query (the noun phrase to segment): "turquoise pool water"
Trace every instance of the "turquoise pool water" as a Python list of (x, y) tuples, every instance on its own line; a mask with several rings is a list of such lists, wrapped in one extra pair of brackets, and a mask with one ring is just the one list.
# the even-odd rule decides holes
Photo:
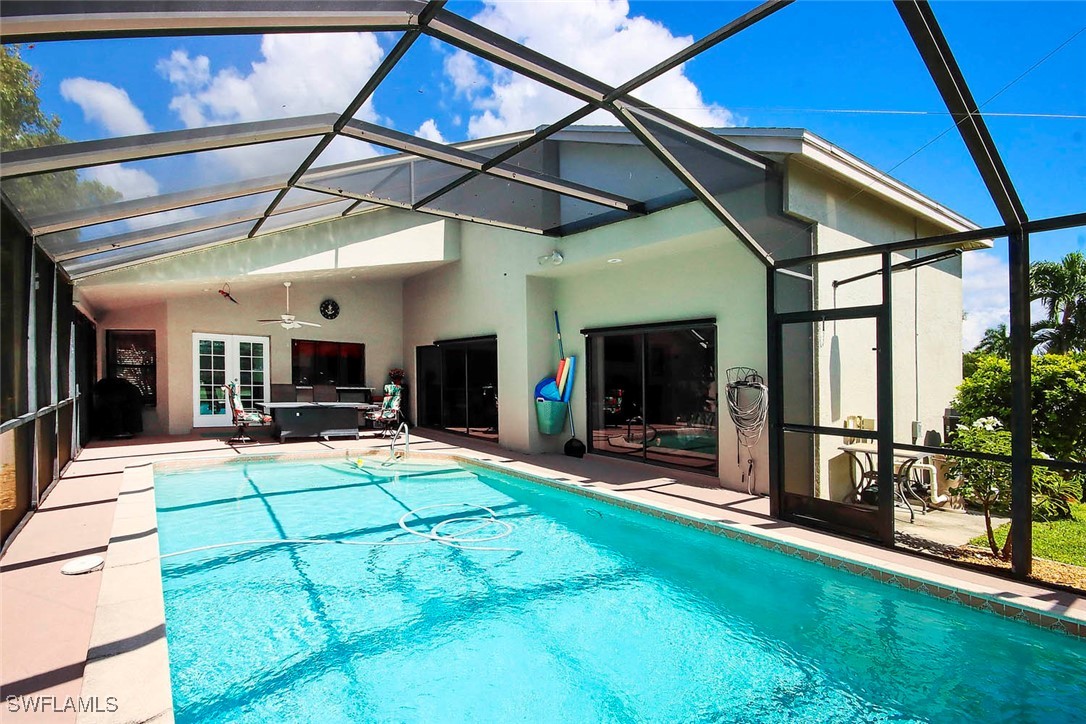
[[(276, 545), (218, 548), (162, 559), (162, 568), (174, 703), (179, 722), (341, 721), (810, 721), (956, 720), (1066, 722), (1082, 718), (1086, 693), (1086, 642), (523, 481), (446, 467), (354, 465), (339, 461), (242, 463), (155, 475), (162, 554), (240, 540), (313, 538), (327, 540), (421, 542), (403, 546)], [(420, 540), (397, 525), (410, 509), (463, 502), (488, 506), (513, 528), (508, 537), (481, 544), (515, 551), (466, 550)], [(409, 527), (423, 531), (451, 515), (485, 515), (454, 507), (429, 509), (404, 520)], [(443, 526), (442, 533), (482, 538), (498, 529), (469, 521)]]

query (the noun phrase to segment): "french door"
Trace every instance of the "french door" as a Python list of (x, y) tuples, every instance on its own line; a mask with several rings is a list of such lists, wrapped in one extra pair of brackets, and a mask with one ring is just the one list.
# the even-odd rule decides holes
[(251, 410), (270, 398), (269, 337), (194, 333), (193, 338), (193, 427), (225, 427), (231, 424), (232, 419), (223, 388), (228, 382), (235, 382), (243, 407)]

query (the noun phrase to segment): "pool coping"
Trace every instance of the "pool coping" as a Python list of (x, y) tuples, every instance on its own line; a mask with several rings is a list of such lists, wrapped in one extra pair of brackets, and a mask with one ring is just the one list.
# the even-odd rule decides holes
[[(114, 722), (161, 722), (165, 724), (174, 721), (168, 649), (166, 641), (164, 600), (159, 555), (153, 464), (145, 464), (124, 469), (107, 551), (83, 677), (82, 698), (107, 703), (97, 711), (79, 712), (76, 724)], [(109, 697), (115, 701), (116, 711), (109, 712)]]
[(772, 534), (743, 524), (709, 520), (661, 503), (651, 503), (618, 495), (618, 491), (606, 491), (550, 479), (544, 476), (461, 456), (450, 456), (459, 462), (555, 488), (753, 545), (766, 549), (790, 555), (901, 588), (916, 591), (946, 601), (993, 613), (1000, 616), (1079, 638), (1086, 638), (1086, 618), (1064, 607), (1061, 611), (1044, 611), (1024, 601), (1013, 600), (1013, 594), (994, 588), (984, 592), (975, 587), (965, 587), (956, 579), (916, 569), (906, 571), (908, 567), (887, 566), (885, 562), (858, 555), (845, 556), (826, 545), (810, 542), (803, 544), (784, 540)]
[[(368, 449), (246, 455), (240, 458), (205, 457), (156, 462), (125, 468), (109, 542), (84, 675), (82, 697), (116, 698), (117, 712), (81, 712), (77, 719), (78, 724), (139, 721), (172, 722), (174, 718), (155, 504), (154, 473), (251, 462), (320, 459), (364, 459), (387, 455), (383, 450)], [(746, 524), (711, 520), (662, 502), (649, 502), (623, 495), (621, 490), (604, 490), (582, 483), (555, 480), (522, 467), (543, 469), (530, 463), (508, 462), (454, 453), (413, 452), (406, 461), (456, 462), (464, 467), (507, 475), (771, 550), (1035, 626), (1086, 639), (1086, 616), (1057, 603), (1052, 610), (1040, 610), (1033, 599), (1014, 600), (1016, 593), (975, 585), (964, 586), (954, 578), (898, 565), (853, 552), (846, 555), (814, 540), (799, 543)]]

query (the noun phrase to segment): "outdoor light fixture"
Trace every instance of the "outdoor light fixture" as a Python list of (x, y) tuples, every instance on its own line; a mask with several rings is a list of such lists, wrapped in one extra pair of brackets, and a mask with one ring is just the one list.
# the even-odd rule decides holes
[(550, 254), (541, 256), (537, 258), (538, 264), (543, 267), (549, 263), (555, 266), (562, 264), (564, 260), (564, 256), (557, 250), (553, 250)]

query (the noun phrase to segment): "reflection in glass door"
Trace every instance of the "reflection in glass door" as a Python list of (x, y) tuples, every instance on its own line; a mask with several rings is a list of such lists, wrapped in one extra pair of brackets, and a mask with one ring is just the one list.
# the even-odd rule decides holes
[(217, 427), (230, 426), (232, 418), (222, 386), (232, 381), (236, 383), (242, 406), (246, 409), (259, 409), (259, 404), (269, 400), (270, 376), (268, 368), (268, 352), (269, 338), (201, 333), (193, 333), (193, 427)]
[(590, 446), (593, 452), (636, 459), (663, 465), (713, 472), (717, 470), (718, 440), (715, 326), (711, 324), (679, 324), (633, 329), (594, 330), (588, 333), (589, 405)]

